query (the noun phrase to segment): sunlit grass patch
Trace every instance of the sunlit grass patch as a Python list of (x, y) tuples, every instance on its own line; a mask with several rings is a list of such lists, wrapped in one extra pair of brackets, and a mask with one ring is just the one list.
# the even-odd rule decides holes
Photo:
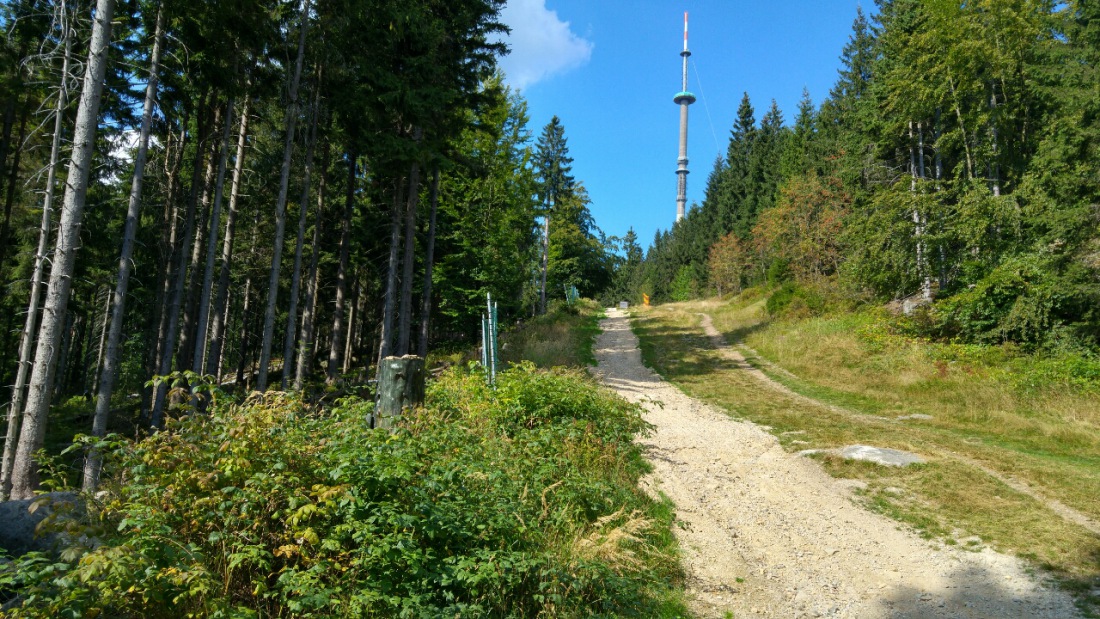
[(501, 334), (501, 358), (509, 364), (527, 360), (542, 368), (561, 367), (585, 367), (595, 365), (593, 345), (600, 331), (598, 323), (603, 311), (594, 301), (582, 299), (571, 305), (560, 302), (553, 303), (546, 314), (524, 321)]

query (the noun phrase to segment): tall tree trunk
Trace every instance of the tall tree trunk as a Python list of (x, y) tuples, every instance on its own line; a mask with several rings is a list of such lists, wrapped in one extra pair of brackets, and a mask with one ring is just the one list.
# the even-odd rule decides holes
[(239, 389), (243, 389), (246, 384), (244, 374), (249, 351), (250, 336), (249, 324), (251, 305), (252, 273), (251, 267), (254, 264), (257, 244), (260, 219), (260, 213), (258, 208), (254, 215), (248, 258), (246, 264), (247, 272), (244, 290), (242, 295), (241, 326), (239, 341), (238, 362), (236, 374), (236, 384)]
[[(96, 354), (95, 369), (92, 375), (93, 385), (98, 383), (103, 361), (109, 321), (110, 320), (111, 300), (110, 291), (108, 287), (103, 287), (103, 305), (104, 309), (102, 319), (98, 325), (100, 336)], [(97, 287), (96, 301), (98, 301), (100, 287)]]
[(213, 320), (210, 331), (207, 363), (207, 372), (213, 367), (219, 381), (221, 376), (221, 363), (228, 313), (227, 303), (230, 272), (232, 262), (236, 222), (239, 211), (239, 197), (243, 177), (250, 107), (250, 96), (246, 93), (240, 120), (237, 147), (233, 173), (221, 262), (219, 269), (218, 285), (213, 308)]
[(210, 218), (210, 228), (202, 286), (198, 304), (198, 317), (195, 334), (195, 347), (192, 363), (192, 371), (202, 374), (206, 371), (206, 359), (207, 331), (211, 309), (211, 298), (219, 229), (221, 222), (221, 207), (224, 191), (224, 183), (227, 164), (229, 142), (231, 133), (234, 109), (234, 102), (231, 96), (226, 105), (226, 114), (221, 141), (214, 200)]
[(315, 90), (312, 107), (310, 134), (307, 142), (302, 191), (299, 203), (299, 217), (294, 256), (288, 312), (284, 343), (284, 363), (281, 384), (281, 389), (286, 390), (291, 383), (291, 372), (294, 366), (294, 347), (296, 335), (298, 303), (300, 290), (302, 255), (304, 239), (306, 229), (313, 158), (317, 132), (318, 118), (320, 111), (320, 89), (319, 84)]
[[(222, 107), (215, 105), (213, 126), (210, 133), (203, 142), (203, 149), (209, 151), (203, 179), (199, 213), (194, 228), (194, 237), (192, 245), (184, 301), (182, 308), (179, 345), (177, 352), (177, 369), (192, 369), (195, 345), (195, 340), (199, 339), (196, 333), (196, 317), (198, 310), (198, 298), (201, 290), (202, 280), (199, 275), (199, 268), (202, 263), (207, 230), (211, 229), (216, 230), (220, 222), (211, 222), (212, 201), (217, 167), (217, 159), (215, 155), (219, 141), (213, 138), (219, 127), (224, 127)], [(224, 115), (228, 116), (228, 106)]]
[(440, 178), (440, 171), (438, 164), (434, 166), (430, 197), (430, 213), (425, 260), (419, 340), (417, 355), (423, 358), (427, 356), (430, 332), (431, 298), (433, 284), (432, 280), (434, 261), (434, 253)]
[[(921, 282), (921, 291), (922, 297), (926, 302), (932, 299), (931, 281), (926, 262), (926, 250), (924, 236), (924, 220), (918, 209), (913, 209), (912, 218), (915, 227), (916, 247), (916, 262), (918, 276)], [(909, 148), (910, 160), (911, 192), (916, 192), (916, 186), (919, 170), (916, 159), (916, 151), (913, 143), (914, 137), (914, 123), (909, 121), (909, 135), (910, 141)]]
[[(157, 375), (166, 376), (171, 372), (172, 360), (175, 355), (183, 295), (187, 277), (188, 256), (186, 250), (192, 243), (197, 205), (201, 171), (203, 167), (205, 149), (203, 144), (207, 133), (209, 117), (205, 108), (209, 92), (205, 93), (199, 103), (198, 138), (196, 142), (192, 173), (190, 194), (178, 244), (173, 246), (173, 263), (170, 277), (171, 289), (168, 295), (167, 314), (164, 345), (162, 349)], [(151, 423), (154, 428), (162, 427), (168, 387), (167, 382), (162, 381), (156, 387), (151, 418)]]
[(400, 233), (401, 213), (400, 207), (403, 201), (402, 183), (399, 179), (395, 184), (394, 198), (391, 210), (391, 234), (384, 299), (382, 326), (377, 368), (381, 369), (381, 361), (392, 354), (394, 319), (396, 307), (398, 262), (399, 257), (398, 253), (401, 237)]
[(60, 339), (68, 302), (94, 147), (99, 108), (109, 46), (113, 0), (97, 0), (89, 53), (73, 136), (73, 146), (64, 195), (59, 229), (32, 376), (13, 468), (11, 496), (16, 499), (31, 498), (37, 485), (37, 468), (33, 455), (43, 444), (50, 401), (49, 391), (57, 361), (55, 355)]
[(925, 152), (925, 147), (923, 122), (917, 122), (918, 142), (918, 172), (919, 176), (922, 181), (926, 179)]
[(335, 305), (327, 369), (327, 381), (330, 385), (336, 381), (341, 364), (342, 342), (344, 327), (346, 297), (347, 293), (347, 276), (350, 248), (350, 231), (354, 209), (356, 178), (356, 154), (352, 150), (348, 155), (348, 170), (345, 201), (345, 210), (342, 225), (339, 259), (337, 269)]
[(962, 136), (962, 141), (964, 148), (966, 162), (967, 180), (972, 180), (974, 173), (973, 159), (971, 154), (970, 145), (970, 140), (967, 134), (965, 124), (953, 79), (949, 77), (948, 82), (950, 91), (954, 100), (954, 109)]
[[(152, 116), (156, 98), (159, 62), (165, 21), (163, 7), (158, 7), (148, 80), (143, 107), (138, 148), (134, 162), (134, 171), (123, 235), (117, 282), (112, 301), (111, 317), (104, 364), (99, 381), (95, 413), (93, 420), (92, 435), (98, 437), (105, 436), (111, 400), (116, 381), (119, 367), (119, 355), (126, 298), (137, 229), (140, 220), (141, 198), (151, 128)], [(87, 455), (83, 477), (83, 490), (87, 492), (95, 491), (102, 466), (102, 457), (98, 451), (93, 450)]]
[[(396, 352), (398, 356), (408, 355), (410, 343), (412, 315), (412, 298), (416, 221), (419, 196), (419, 189), (420, 167), (419, 162), (415, 162), (411, 165), (405, 220), (404, 245), (404, 253), (402, 261), (401, 293), (399, 307), (398, 340)], [(419, 141), (421, 132), (417, 128), (415, 139)]]
[(269, 275), (269, 281), (257, 388), (260, 392), (266, 390), (271, 351), (274, 337), (274, 327), (278, 288), (285, 229), (285, 214), (290, 170), (295, 128), (298, 112), (298, 91), (305, 53), (306, 35), (308, 29), (310, 0), (303, 0), (300, 15), (300, 30), (296, 62), (293, 76), (288, 93), (288, 103), (286, 113), (284, 151), (276, 209), (276, 227), (272, 263)]
[(358, 301), (361, 294), (361, 289), (359, 275), (356, 274), (353, 285), (351, 297), (353, 301), (350, 306), (350, 310), (348, 316), (343, 356), (342, 371), (345, 375), (349, 371), (353, 353), (354, 331), (357, 319), (359, 319), (358, 308)]
[[(940, 144), (940, 139), (942, 131), (941, 118), (941, 109), (937, 107), (935, 111), (933, 135), (935, 155), (934, 156), (934, 168), (935, 188), (938, 193), (942, 188), (941, 183), (943, 175), (943, 171), (942, 150)], [(939, 264), (939, 270), (938, 274), (940, 289), (944, 289), (947, 285), (946, 256), (946, 250), (945, 246), (942, 242), (938, 244)]]
[(997, 120), (998, 104), (998, 100), (996, 92), (996, 81), (991, 83), (990, 110), (991, 164), (992, 192), (995, 197), (1001, 196), (1001, 185), (999, 161), (999, 152)]
[[(162, 245), (159, 255), (158, 273), (156, 333), (152, 354), (145, 376), (152, 377), (157, 374), (164, 351), (169, 344), (168, 325), (170, 312), (167, 306), (171, 293), (174, 255), (177, 247), (180, 228), (179, 205), (176, 197), (187, 140), (187, 129), (189, 125), (190, 109), (185, 107), (185, 113), (173, 157), (171, 133), (166, 148), (165, 171), (167, 179), (161, 236)], [(141, 418), (147, 422), (151, 422), (156, 388), (149, 388), (148, 402), (143, 405)]]
[(63, 3), (61, 7), (64, 53), (58, 98), (55, 110), (54, 127), (47, 176), (45, 196), (33, 271), (30, 283), (30, 296), (19, 347), (19, 361), (7, 418), (7, 431), (0, 473), (0, 501), (7, 499), (11, 488), (12, 466), (14, 462), (16, 442), (18, 437), (27, 379), (31, 368), (31, 358), (34, 342), (45, 269), (46, 258), (52, 222), (52, 212), (56, 189), (57, 168), (60, 158), (64, 111), (68, 104), (68, 80), (70, 68), (72, 39), (66, 17), (67, 13)]
[(550, 206), (545, 214), (543, 231), (541, 265), (540, 286), (539, 309), (539, 314), (545, 314), (547, 305), (547, 294), (546, 290), (548, 267), (549, 240), (550, 222), (550, 209), (552, 209), (552, 200)]
[(330, 153), (330, 145), (326, 140), (319, 180), (317, 203), (306, 292), (294, 386), (294, 390), (301, 390), (306, 376), (309, 374), (314, 353), (316, 302), (318, 295), (318, 266), (320, 250), (320, 241), (324, 210), (324, 205), (327, 183), (327, 175)]

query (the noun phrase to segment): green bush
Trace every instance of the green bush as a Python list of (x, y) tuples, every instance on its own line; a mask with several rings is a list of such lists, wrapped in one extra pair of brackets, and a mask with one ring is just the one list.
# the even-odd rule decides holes
[(787, 281), (769, 297), (765, 307), (769, 315), (776, 316), (806, 317), (823, 313), (827, 305), (827, 300), (820, 290), (814, 287)]
[(22, 595), (22, 606), (10, 612), (14, 617), (647, 617), (681, 611), (669, 583), (677, 579), (668, 510), (646, 498), (635, 486), (644, 466), (631, 437), (646, 429), (638, 408), (604, 391), (579, 372), (541, 372), (526, 364), (501, 374), (497, 391), (488, 389), (481, 374), (451, 371), (431, 386), (426, 407), (404, 421), (394, 434), (368, 429), (364, 423), (371, 404), (351, 398), (324, 412), (283, 393), (257, 396), (240, 405), (214, 407), (209, 416), (192, 416), (143, 441), (124, 445), (110, 455), (104, 496), (90, 505), (86, 534), (99, 538), (98, 547), (71, 548), (58, 559), (29, 554), (0, 569), (0, 587)]
[(1096, 346), (1095, 336), (1082, 326), (1089, 324), (1100, 296), (1096, 286), (1080, 273), (1072, 272), (1062, 273), (1054, 260), (1037, 254), (1027, 254), (1007, 260), (964, 291), (936, 305), (941, 318), (937, 331), (930, 334), (942, 337), (954, 337), (967, 342), (991, 343), (1014, 342), (1033, 350), (1042, 348), (1055, 352), (1079, 352)]

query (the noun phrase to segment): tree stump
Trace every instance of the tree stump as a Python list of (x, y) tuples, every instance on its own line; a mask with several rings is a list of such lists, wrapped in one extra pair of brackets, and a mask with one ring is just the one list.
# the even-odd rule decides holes
[(408, 355), (401, 357), (387, 357), (383, 359), (379, 369), (378, 382), (378, 394), (374, 417), (374, 426), (389, 430), (393, 428), (404, 412), (423, 405), (425, 394), (425, 364), (423, 358), (413, 355)]

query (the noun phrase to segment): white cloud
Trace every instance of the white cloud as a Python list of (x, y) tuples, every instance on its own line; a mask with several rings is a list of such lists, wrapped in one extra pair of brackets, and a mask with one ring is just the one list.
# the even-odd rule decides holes
[(570, 22), (561, 21), (555, 11), (548, 10), (545, 6), (545, 0), (510, 0), (501, 13), (502, 21), (511, 28), (511, 33), (504, 39), (511, 50), (499, 63), (506, 75), (508, 83), (514, 87), (523, 89), (553, 75), (565, 72), (583, 65), (590, 59), (594, 44), (570, 31)]

